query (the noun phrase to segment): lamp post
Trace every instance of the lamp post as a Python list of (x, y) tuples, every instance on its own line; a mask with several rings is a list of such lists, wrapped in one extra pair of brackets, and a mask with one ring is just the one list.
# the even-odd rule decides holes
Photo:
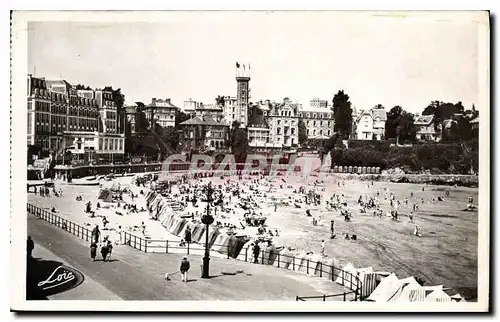
[(203, 215), (201, 219), (202, 223), (206, 225), (206, 232), (205, 253), (203, 259), (202, 278), (209, 278), (209, 264), (210, 260), (209, 251), (209, 226), (214, 222), (214, 218), (210, 214), (210, 206), (212, 201), (213, 201), (212, 197), (213, 189), (210, 184), (205, 188), (205, 192), (207, 197), (206, 201), (207, 203), (206, 211), (206, 215)]

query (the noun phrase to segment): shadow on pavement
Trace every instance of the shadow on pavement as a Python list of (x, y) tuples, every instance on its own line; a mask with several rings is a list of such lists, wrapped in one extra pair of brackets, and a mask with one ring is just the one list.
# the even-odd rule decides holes
[(58, 267), (63, 264), (56, 261), (51, 261), (43, 260), (39, 258), (27, 258), (26, 283), (26, 300), (48, 300), (46, 292), (41, 289), (37, 284), (49, 277), (52, 272)]
[(27, 258), (26, 283), (26, 300), (48, 300), (48, 296), (64, 292), (74, 288), (83, 283), (84, 277), (82, 273), (72, 268), (65, 266), (61, 262), (52, 260), (45, 260), (38, 258)]

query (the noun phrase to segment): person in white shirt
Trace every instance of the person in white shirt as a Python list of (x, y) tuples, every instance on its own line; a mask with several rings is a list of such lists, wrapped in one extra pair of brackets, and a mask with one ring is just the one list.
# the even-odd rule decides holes
[(325, 242), (326, 241), (322, 240), (321, 245), (321, 255), (324, 256), (325, 248)]
[(118, 226), (118, 228), (116, 230), (116, 236), (115, 243), (116, 245), (120, 245), (123, 244), (123, 239), (122, 237), (123, 231), (121, 227), (122, 226)]

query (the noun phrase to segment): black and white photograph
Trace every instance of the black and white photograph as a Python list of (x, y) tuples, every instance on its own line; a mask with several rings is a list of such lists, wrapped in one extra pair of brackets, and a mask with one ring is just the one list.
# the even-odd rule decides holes
[(11, 291), (11, 309), (22, 311), (325, 311), (408, 311), (485, 312), (489, 310), (490, 256), (490, 16), (486, 11), (231, 11), (13, 11), (11, 18), (11, 277), (19, 287)]

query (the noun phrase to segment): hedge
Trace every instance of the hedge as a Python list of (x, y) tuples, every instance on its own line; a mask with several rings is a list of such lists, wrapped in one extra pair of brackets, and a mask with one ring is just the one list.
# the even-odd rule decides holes
[(469, 174), (472, 165), (473, 170), (477, 172), (478, 166), (478, 151), (474, 148), (469, 149), (466, 153), (460, 144), (444, 144), (428, 143), (409, 147), (389, 147), (387, 150), (380, 145), (365, 145), (362, 147), (354, 147), (350, 144), (348, 149), (338, 149), (331, 151), (332, 161), (332, 167), (336, 165), (349, 166), (374, 166), (383, 169), (387, 169), (399, 167), (407, 173), (416, 173), (428, 170), (432, 173), (440, 173)]

